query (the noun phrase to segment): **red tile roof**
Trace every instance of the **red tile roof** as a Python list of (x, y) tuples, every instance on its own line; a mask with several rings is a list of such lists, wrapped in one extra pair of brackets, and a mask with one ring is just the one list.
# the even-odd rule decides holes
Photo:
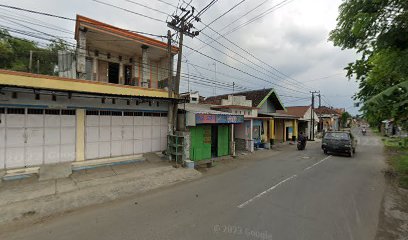
[(321, 106), (321, 107), (314, 109), (314, 112), (319, 115), (326, 114), (332, 114), (339, 115), (339, 114), (335, 109), (324, 106)]
[(279, 113), (286, 114), (298, 117), (299, 118), (303, 118), (305, 114), (310, 107), (311, 106), (293, 106), (289, 107), (286, 107), (286, 112), (283, 110), (278, 110), (277, 112)]
[[(163, 48), (163, 49), (167, 49), (167, 43), (149, 37), (124, 29), (113, 26), (93, 19), (79, 15), (78, 14), (76, 20), (75, 35), (75, 39), (78, 40), (78, 30), (81, 24), (83, 23), (95, 26), (97, 28), (126, 38), (130, 38), (137, 41), (145, 44)], [(176, 46), (172, 46), (172, 51), (173, 53), (177, 53), (179, 49)]]

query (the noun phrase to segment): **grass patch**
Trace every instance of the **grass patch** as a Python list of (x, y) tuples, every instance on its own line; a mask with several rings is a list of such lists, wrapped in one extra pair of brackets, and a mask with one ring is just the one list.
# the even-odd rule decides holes
[(382, 139), (387, 152), (388, 157), (389, 155), (389, 162), (396, 174), (399, 186), (403, 188), (408, 189), (408, 149), (407, 138), (403, 139), (397, 138), (384, 138)]
[(403, 150), (408, 150), (408, 138), (382, 138), (382, 140), (384, 144), (384, 146), (390, 149), (396, 150), (400, 150), (405, 151)]
[(404, 152), (406, 153), (403, 155), (396, 156), (392, 158), (391, 162), (394, 168), (397, 173), (398, 180), (399, 186), (403, 188), (408, 189), (408, 152)]

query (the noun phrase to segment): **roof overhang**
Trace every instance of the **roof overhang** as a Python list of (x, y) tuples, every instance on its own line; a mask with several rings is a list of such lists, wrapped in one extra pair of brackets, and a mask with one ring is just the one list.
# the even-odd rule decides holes
[(260, 109), (256, 107), (247, 106), (235, 105), (214, 105), (210, 108), (217, 109)]
[[(79, 32), (83, 27), (87, 32), (87, 46), (93, 47), (97, 49), (104, 49), (117, 52), (119, 54), (129, 54), (130, 51), (141, 56), (141, 46), (145, 45), (151, 47), (149, 55), (159, 58), (167, 56), (167, 43), (133, 32), (120, 28), (82, 16), (78, 15), (77, 16), (75, 31), (75, 38), (78, 42)], [(172, 45), (172, 54), (178, 53), (178, 48)]]
[(277, 113), (261, 113), (258, 115), (262, 115), (271, 117), (275, 119), (290, 119), (294, 120), (295, 119), (299, 119), (298, 117), (290, 115)]
[(141, 88), (143, 87), (130, 86), (84, 80), (73, 79), (51, 76), (4, 70), (0, 70), (0, 85), (7, 86), (27, 88), (49, 90), (94, 94), (131, 97), (141, 97), (164, 98), (168, 98), (168, 91), (161, 89)]

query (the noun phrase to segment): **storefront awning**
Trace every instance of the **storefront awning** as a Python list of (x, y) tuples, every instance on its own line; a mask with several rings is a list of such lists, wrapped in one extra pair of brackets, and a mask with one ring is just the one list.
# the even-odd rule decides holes
[(184, 104), (179, 104), (179, 110), (183, 111), (186, 115), (186, 126), (195, 126), (199, 124), (238, 124), (244, 122), (244, 115), (239, 115), (226, 112), (218, 111), (210, 109), (212, 105), (204, 104), (197, 104), (188, 103)]

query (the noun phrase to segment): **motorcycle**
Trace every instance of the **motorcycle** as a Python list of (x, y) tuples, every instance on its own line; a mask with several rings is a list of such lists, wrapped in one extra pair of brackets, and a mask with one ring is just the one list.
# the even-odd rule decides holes
[(297, 149), (300, 150), (304, 150), (306, 145), (306, 141), (304, 140), (305, 141), (298, 140), (297, 143)]

